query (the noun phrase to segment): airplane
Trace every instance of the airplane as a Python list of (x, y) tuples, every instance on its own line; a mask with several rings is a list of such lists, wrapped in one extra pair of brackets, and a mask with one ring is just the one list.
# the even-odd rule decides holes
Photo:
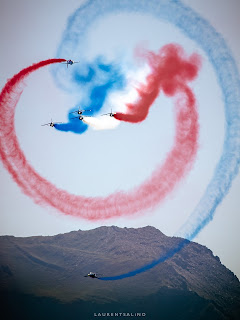
[(90, 111), (92, 110), (82, 110), (79, 108), (78, 110), (71, 112), (70, 113), (70, 114), (75, 113), (79, 114), (80, 115), (84, 113), (82, 112)]
[(69, 119), (78, 119), (82, 121), (84, 118), (82, 115), (79, 116), (71, 118)]
[(115, 117), (113, 116), (117, 113), (115, 111), (113, 114), (112, 109), (110, 113), (102, 114), (102, 116), (105, 115), (109, 115), (111, 117)]
[(97, 273), (90, 272), (89, 274), (88, 272), (88, 274), (83, 277), (85, 277), (98, 278)]
[(62, 62), (63, 64), (67, 64), (67, 69), (68, 67), (68, 65), (73, 65), (75, 63), (79, 63), (80, 61), (67, 60), (66, 62)]
[(54, 124), (60, 124), (64, 122), (53, 122), (52, 119), (50, 123), (43, 124), (42, 126), (46, 126), (47, 125), (53, 127), (56, 125)]

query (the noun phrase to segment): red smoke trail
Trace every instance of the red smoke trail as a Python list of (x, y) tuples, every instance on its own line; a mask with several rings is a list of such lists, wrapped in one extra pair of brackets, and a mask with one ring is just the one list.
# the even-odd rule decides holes
[[(28, 74), (47, 64), (61, 61), (42, 62), (25, 69), (13, 77), (5, 86), (0, 95), (0, 155), (5, 166), (16, 182), (20, 186), (24, 193), (31, 197), (38, 204), (51, 206), (65, 214), (77, 216), (90, 220), (98, 220), (114, 217), (134, 214), (155, 206), (168, 194), (191, 167), (195, 158), (197, 150), (198, 126), (198, 116), (196, 108), (194, 95), (185, 82), (194, 78), (197, 72), (199, 60), (194, 56), (190, 57), (190, 62), (183, 62), (180, 56), (181, 51), (179, 47), (173, 46), (168, 46), (161, 50), (162, 56), (151, 54), (147, 57), (154, 73), (148, 77), (148, 84), (139, 89), (140, 97), (139, 101), (144, 110), (143, 101), (147, 95), (149, 102), (153, 102), (161, 87), (168, 96), (176, 94), (178, 98), (176, 105), (176, 134), (174, 146), (167, 156), (165, 162), (155, 170), (150, 178), (137, 188), (129, 192), (118, 192), (105, 197), (86, 197), (74, 195), (58, 188), (38, 174), (29, 164), (19, 145), (15, 132), (14, 123), (14, 115), (15, 107), (21, 95), (20, 89), (22, 82)], [(156, 74), (156, 70), (161, 70), (164, 75), (160, 81)], [(159, 84), (158, 89), (154, 89), (156, 80)], [(177, 72), (176, 62), (181, 71)], [(146, 91), (151, 87), (150, 82), (154, 90)], [(133, 118), (135, 112), (130, 114)], [(145, 110), (140, 115), (146, 114)], [(172, 61), (167, 63), (163, 61)]]
[(35, 195), (35, 191), (28, 182), (27, 161), (20, 147), (15, 133), (14, 120), (15, 109), (23, 90), (23, 81), (32, 73), (37, 70), (50, 64), (59, 63), (66, 61), (65, 59), (49, 59), (37, 63), (22, 70), (7, 81), (0, 95), (0, 156), (4, 165), (17, 183), (27, 195), (31, 196)]
[(150, 108), (162, 89), (167, 96), (171, 97), (180, 92), (184, 92), (183, 85), (186, 86), (187, 82), (193, 80), (197, 75), (200, 64), (200, 59), (198, 55), (194, 54), (188, 59), (184, 55), (183, 49), (179, 46), (172, 44), (163, 47), (157, 54), (150, 52), (140, 55), (147, 58), (149, 65), (152, 70), (151, 74), (147, 78), (147, 85), (140, 85), (137, 91), (138, 91), (139, 98), (135, 103), (127, 104), (127, 114), (117, 113), (113, 116), (118, 120), (135, 123), (145, 120), (148, 114)]

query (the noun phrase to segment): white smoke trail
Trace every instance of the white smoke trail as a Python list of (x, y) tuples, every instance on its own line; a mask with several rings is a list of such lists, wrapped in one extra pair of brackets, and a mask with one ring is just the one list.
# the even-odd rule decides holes
[(95, 130), (108, 130), (115, 129), (120, 123), (120, 121), (108, 115), (102, 115), (104, 116), (94, 117), (88, 117), (84, 116), (82, 121), (91, 127)]

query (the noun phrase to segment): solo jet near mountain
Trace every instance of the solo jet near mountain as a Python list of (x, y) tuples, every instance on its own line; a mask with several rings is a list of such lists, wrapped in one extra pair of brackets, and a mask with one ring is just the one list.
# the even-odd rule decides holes
[[(88, 274), (83, 277), (85, 277), (98, 278), (97, 273), (89, 272)], [(99, 273), (98, 275), (100, 275)]]

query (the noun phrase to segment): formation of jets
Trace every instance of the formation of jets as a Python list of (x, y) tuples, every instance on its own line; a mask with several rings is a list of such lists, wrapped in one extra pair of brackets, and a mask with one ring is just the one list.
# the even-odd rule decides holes
[[(78, 115), (71, 118), (69, 119), (78, 119), (82, 121), (84, 118), (83, 113), (88, 111), (92, 111), (90, 109), (86, 110), (83, 110), (79, 108), (79, 109), (69, 113), (72, 114), (76, 114)], [(64, 122), (53, 122), (51, 119), (51, 122), (44, 124), (41, 126), (46, 126), (55, 127), (56, 124), (60, 124)], [(117, 113), (113, 113), (112, 110), (110, 113), (104, 114), (101, 116), (106, 115), (110, 115), (108, 116), (112, 117)]]
[[(83, 113), (87, 111), (92, 111), (90, 110), (83, 110), (79, 108), (79, 109), (69, 113), (72, 114), (76, 114), (78, 115), (69, 119), (78, 119), (82, 121), (84, 118)], [(44, 124), (41, 126), (46, 126), (55, 127), (56, 124), (60, 124), (64, 122), (53, 122), (51, 119), (51, 122)], [(78, 63), (81, 61), (74, 61), (70, 59), (71, 60), (66, 60), (66, 62), (62, 62), (62, 63), (67, 65), (68, 68), (68, 65), (73, 65), (74, 63)], [(113, 113), (111, 109), (111, 112), (103, 115), (110, 115), (108, 116), (112, 117), (117, 113)]]

